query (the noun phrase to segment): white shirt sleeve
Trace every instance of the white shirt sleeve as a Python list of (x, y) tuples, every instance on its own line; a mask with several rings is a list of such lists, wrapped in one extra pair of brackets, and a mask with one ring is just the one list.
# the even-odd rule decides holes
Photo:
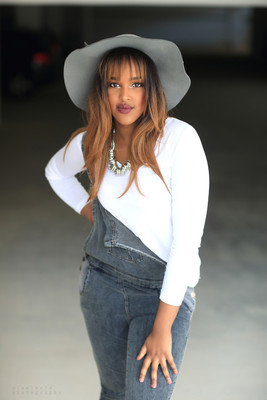
[(49, 161), (45, 169), (45, 175), (54, 191), (60, 198), (77, 212), (79, 213), (88, 201), (89, 196), (87, 192), (75, 176), (75, 175), (84, 170), (84, 159), (82, 151), (82, 141), (83, 133), (79, 133), (70, 143), (67, 149), (64, 157), (66, 146), (60, 149)]
[(206, 157), (199, 138), (195, 130), (191, 126), (183, 133), (173, 154), (171, 180), (173, 239), (169, 258), (167, 264), (161, 292), (160, 299), (170, 305), (181, 305), (192, 272), (201, 265), (198, 252), (201, 242), (206, 216), (208, 200), (209, 184), (209, 175)]

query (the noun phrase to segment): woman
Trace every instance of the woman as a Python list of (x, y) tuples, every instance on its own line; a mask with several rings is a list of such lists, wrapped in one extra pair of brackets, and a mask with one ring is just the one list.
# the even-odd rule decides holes
[[(88, 125), (74, 133), (66, 146), (57, 152), (46, 167), (46, 175), (53, 189), (66, 203), (94, 224), (84, 246), (85, 254), (79, 286), (82, 309), (98, 369), (101, 383), (101, 400), (120, 399), (134, 400), (147, 399), (170, 399), (183, 357), (195, 303), (194, 287), (198, 283), (200, 262), (198, 254), (206, 216), (209, 184), (207, 162), (201, 143), (195, 130), (185, 122), (167, 116), (167, 111), (177, 105), (190, 87), (190, 80), (185, 72), (181, 55), (176, 45), (170, 41), (143, 38), (133, 35), (122, 35), (108, 38), (74, 51), (66, 59), (64, 70), (66, 88), (74, 104), (87, 111)], [(74, 176), (87, 169), (90, 179), (89, 195)]]

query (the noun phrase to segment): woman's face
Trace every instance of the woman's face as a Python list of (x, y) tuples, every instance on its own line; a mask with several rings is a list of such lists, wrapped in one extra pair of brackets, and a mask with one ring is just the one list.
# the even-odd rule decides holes
[(140, 72), (133, 62), (129, 65), (128, 61), (124, 61), (121, 66), (120, 74), (118, 76), (118, 68), (112, 68), (108, 82), (108, 99), (113, 117), (115, 121), (115, 126), (116, 128), (128, 126), (134, 128), (137, 119), (143, 114), (145, 107), (145, 92), (144, 81), (140, 76)]

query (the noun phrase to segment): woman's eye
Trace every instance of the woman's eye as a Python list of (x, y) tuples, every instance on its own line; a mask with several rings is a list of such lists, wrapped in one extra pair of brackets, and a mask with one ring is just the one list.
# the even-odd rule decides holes
[(118, 83), (110, 82), (108, 85), (108, 87), (114, 88), (119, 87), (119, 84)]
[(142, 82), (134, 82), (132, 85), (132, 87), (136, 87), (139, 88), (144, 86)]

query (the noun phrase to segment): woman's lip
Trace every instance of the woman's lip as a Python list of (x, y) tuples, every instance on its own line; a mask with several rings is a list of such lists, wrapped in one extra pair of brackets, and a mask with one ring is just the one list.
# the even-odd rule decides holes
[(125, 114), (129, 113), (134, 108), (128, 105), (122, 105), (124, 104), (117, 106), (117, 109), (120, 113)]

